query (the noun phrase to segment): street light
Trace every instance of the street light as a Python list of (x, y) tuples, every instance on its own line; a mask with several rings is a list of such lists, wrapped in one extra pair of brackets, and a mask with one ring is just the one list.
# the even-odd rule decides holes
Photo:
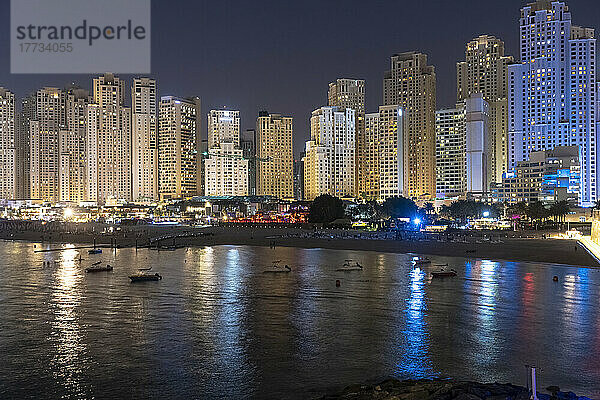
[(419, 225), (421, 223), (421, 219), (417, 217), (417, 218), (414, 219), (413, 222), (415, 225)]

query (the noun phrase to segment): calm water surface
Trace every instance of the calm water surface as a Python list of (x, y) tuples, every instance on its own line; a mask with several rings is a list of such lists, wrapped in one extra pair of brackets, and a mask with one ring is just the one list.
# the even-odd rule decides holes
[[(0, 398), (313, 398), (344, 385), (393, 376), (400, 378), (453, 377), (484, 381), (508, 381), (525, 385), (526, 363), (542, 367), (539, 378), (543, 387), (552, 384), (600, 399), (600, 271), (554, 265), (433, 257), (434, 263), (448, 263), (459, 272), (457, 278), (431, 281), (427, 273), (433, 268), (411, 269), (409, 255), (336, 250), (221, 246), (178, 250), (173, 252), (125, 249), (88, 257), (80, 263), (77, 249), (54, 253), (34, 253), (34, 244), (0, 242)], [(126, 275), (148, 265), (163, 275), (163, 281), (131, 284)], [(116, 266), (113, 273), (86, 274), (83, 269), (98, 259)], [(289, 274), (263, 274), (263, 269), (276, 259), (295, 267)], [(367, 267), (362, 272), (336, 272), (345, 258), (356, 259)], [(43, 260), (61, 261), (56, 267), (42, 267)], [(559, 275), (559, 283), (552, 282), (552, 275)], [(335, 279), (341, 279), (341, 287), (336, 288)]]

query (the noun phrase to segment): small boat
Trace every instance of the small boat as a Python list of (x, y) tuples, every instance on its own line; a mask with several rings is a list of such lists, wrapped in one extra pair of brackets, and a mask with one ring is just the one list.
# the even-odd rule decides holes
[(345, 261), (342, 267), (338, 268), (337, 271), (359, 271), (363, 270), (363, 266), (357, 262), (352, 263), (352, 260), (345, 260)]
[(443, 264), (434, 264), (435, 267), (443, 269), (444, 268), (448, 267), (450, 265), (447, 263)]
[(147, 268), (142, 268), (138, 269), (138, 272), (134, 274), (129, 276), (129, 277), (132, 282), (155, 281), (161, 280), (162, 276), (158, 273), (152, 273), (149, 271), (153, 268), (151, 267)]
[(291, 267), (289, 267), (286, 263), (286, 265), (282, 267), (278, 264), (282, 261), (274, 261), (272, 266), (267, 268), (262, 272), (265, 273), (286, 273), (291, 272)]
[(174, 251), (178, 249), (176, 246), (164, 246), (157, 249), (160, 251)]
[(456, 271), (453, 269), (451, 269), (447, 271), (443, 269), (441, 269), (438, 271), (431, 272), (432, 277), (435, 278), (453, 277), (457, 275)]
[(100, 254), (102, 253), (102, 249), (96, 248), (88, 250), (88, 254)]
[(85, 269), (85, 272), (88, 273), (100, 272), (111, 271), (114, 269), (111, 265), (102, 266), (99, 261), (98, 263), (94, 263), (92, 266)]
[(417, 266), (422, 266), (431, 264), (431, 260), (428, 258), (422, 258), (418, 257), (420, 258), (413, 259), (414, 265)]

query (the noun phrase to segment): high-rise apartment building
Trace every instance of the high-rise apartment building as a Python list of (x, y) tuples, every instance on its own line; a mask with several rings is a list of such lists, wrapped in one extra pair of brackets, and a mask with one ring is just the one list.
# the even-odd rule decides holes
[(598, 88), (596, 81), (596, 42), (593, 29), (579, 27), (572, 25), (569, 9), (564, 2), (539, 0), (522, 8), (520, 22), (520, 45), (521, 63), (509, 65), (509, 168), (515, 168), (519, 162), (528, 160), (531, 152), (549, 150), (559, 146), (578, 146), (580, 152), (581, 180), (579, 201), (581, 206), (593, 206), (598, 199), (598, 161), (597, 116)]
[(372, 200), (384, 199), (404, 195), (404, 183), (409, 179), (405, 175), (405, 133), (408, 129), (404, 112), (402, 108), (393, 106), (379, 106), (379, 112), (366, 114), (365, 123), (365, 149), (364, 160), (366, 187), (365, 198)]
[(16, 142), (16, 125), (15, 100), (14, 93), (5, 88), (0, 87), (0, 199), (13, 199), (17, 198), (17, 182), (16, 175), (17, 165)]
[(273, 196), (282, 199), (290, 199), (294, 198), (293, 187), (293, 149), (292, 144), (293, 118), (265, 112), (261, 112), (257, 120), (256, 132), (257, 144), (257, 194), (261, 196)]
[(30, 194), (31, 198), (52, 202), (60, 201), (59, 184), (59, 133), (64, 128), (65, 112), (65, 101), (64, 92), (57, 88), (45, 87), (29, 96), (24, 113), (27, 117), (29, 133), (29, 162)]
[(65, 122), (59, 133), (59, 189), (60, 191), (59, 200), (65, 202), (70, 202), (79, 203), (86, 200), (87, 177), (86, 170), (86, 146), (87, 124), (87, 110), (90, 100), (89, 91), (75, 87), (65, 89), (64, 94)]
[(365, 185), (364, 198), (368, 200), (375, 200), (379, 199), (379, 112), (374, 113), (367, 113), (365, 116), (365, 142), (363, 160), (363, 168)]
[(483, 98), (483, 94), (477, 93), (457, 103), (456, 107), (452, 109), (444, 109), (436, 112), (436, 189), (438, 198), (463, 197), (467, 195), (475, 197), (481, 196), (489, 191), (488, 171), (489, 131), (489, 105)]
[(201, 104), (199, 98), (184, 99), (171, 96), (163, 96), (160, 100), (159, 108), (158, 173), (159, 191), (160, 199), (183, 199), (201, 194), (200, 132), (201, 122)]
[(427, 55), (419, 53), (410, 52), (395, 55), (391, 57), (391, 69), (384, 74), (383, 87), (383, 105), (396, 105), (402, 108), (406, 114), (408, 128), (406, 133), (405, 148), (405, 175), (408, 179), (404, 184), (404, 196), (414, 198), (433, 199), (436, 193), (435, 148), (436, 77), (434, 67), (427, 65)]
[(240, 124), (239, 111), (223, 110), (211, 110), (208, 115), (208, 153), (204, 162), (205, 176), (205, 196), (248, 196), (248, 160), (243, 157), (243, 151), (240, 146)]
[(248, 160), (248, 195), (257, 195), (257, 161), (256, 157), (257, 151), (256, 145), (257, 147), (256, 129), (247, 129), (241, 133), (240, 140), (240, 146), (242, 150), (243, 157)]
[(464, 103), (458, 103), (456, 108), (438, 110), (436, 113), (436, 190), (438, 198), (449, 198), (463, 196), (466, 191), (466, 145), (465, 114)]
[(339, 107), (322, 107), (312, 112), (311, 123), (311, 140), (306, 143), (306, 155), (304, 159), (304, 196), (306, 200), (312, 200), (322, 194), (327, 194), (338, 197), (352, 197), (356, 194), (355, 181), (355, 129), (356, 117), (354, 109), (348, 108), (344, 109)]
[(31, 198), (30, 167), (30, 122), (35, 113), (35, 96), (32, 94), (22, 99), (21, 104), (21, 112), (17, 113), (16, 130), (16, 146), (17, 168), (15, 174), (17, 182), (17, 197), (21, 199), (27, 199)]
[(124, 107), (125, 87), (124, 81), (110, 73), (93, 79), (93, 103), (88, 106), (88, 122), (86, 143), (87, 159), (87, 200), (103, 204), (110, 202), (132, 200), (132, 179), (131, 166), (132, 162), (131, 151), (131, 108)]
[(158, 137), (157, 128), (157, 97), (156, 80), (150, 78), (142, 77), (133, 79), (133, 85), (131, 91), (131, 107), (132, 119), (131, 123), (132, 133), (132, 197), (134, 201), (152, 201), (158, 197), (158, 183), (157, 154), (158, 148), (157, 141)]
[(490, 179), (488, 164), (490, 158), (488, 154), (490, 150), (489, 117), (489, 105), (484, 99), (482, 94), (477, 93), (464, 100), (465, 118), (465, 127), (466, 175), (466, 193), (472, 196), (482, 196), (489, 191)]
[(350, 108), (355, 110), (356, 119), (355, 124), (356, 130), (355, 153), (355, 173), (357, 196), (364, 197), (367, 190), (365, 176), (366, 176), (365, 165), (365, 80), (345, 79), (339, 79), (329, 84), (328, 95), (328, 106), (332, 106), (344, 108)]
[(489, 105), (489, 133), (487, 155), (487, 182), (500, 181), (503, 173), (507, 172), (508, 160), (508, 138), (507, 134), (508, 128), (508, 102), (507, 98), (508, 86), (508, 65), (514, 62), (514, 58), (505, 55), (504, 42), (494, 36), (482, 35), (466, 44), (465, 61), (457, 62), (457, 101), (462, 101), (476, 94), (481, 94), (483, 98)]

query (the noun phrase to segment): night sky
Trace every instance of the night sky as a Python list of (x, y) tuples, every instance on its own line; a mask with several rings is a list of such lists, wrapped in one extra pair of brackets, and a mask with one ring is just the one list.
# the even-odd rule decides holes
[[(198, 96), (202, 99), (203, 114), (212, 108), (240, 109), (242, 129), (253, 128), (259, 109), (294, 116), (294, 142), (295, 154), (302, 150), (309, 135), (309, 119), (311, 110), (327, 104), (327, 84), (339, 77), (366, 79), (366, 112), (376, 111), (381, 99), (383, 71), (387, 70), (391, 54), (407, 51), (421, 51), (429, 55), (429, 63), (436, 67), (438, 108), (452, 106), (455, 100), (455, 62), (464, 59), (464, 48), (467, 41), (481, 34), (493, 35), (505, 40), (507, 54), (518, 56), (518, 26), (519, 8), (527, 2), (511, 0), (481, 1), (466, 0), (442, 1), (326, 1), (192, 1), (152, 1), (152, 76), (158, 80), (159, 95)], [(20, 97), (44, 85), (62, 87), (70, 81), (91, 89), (91, 75), (11, 75), (9, 59), (9, 0), (0, 2), (0, 23), (4, 40), (0, 41), (0, 84), (14, 91)], [(574, 24), (600, 29), (600, 3), (596, 0), (569, 0)], [(127, 81), (129, 97), (130, 76), (122, 75)], [(201, 136), (206, 136), (205, 125)]]

